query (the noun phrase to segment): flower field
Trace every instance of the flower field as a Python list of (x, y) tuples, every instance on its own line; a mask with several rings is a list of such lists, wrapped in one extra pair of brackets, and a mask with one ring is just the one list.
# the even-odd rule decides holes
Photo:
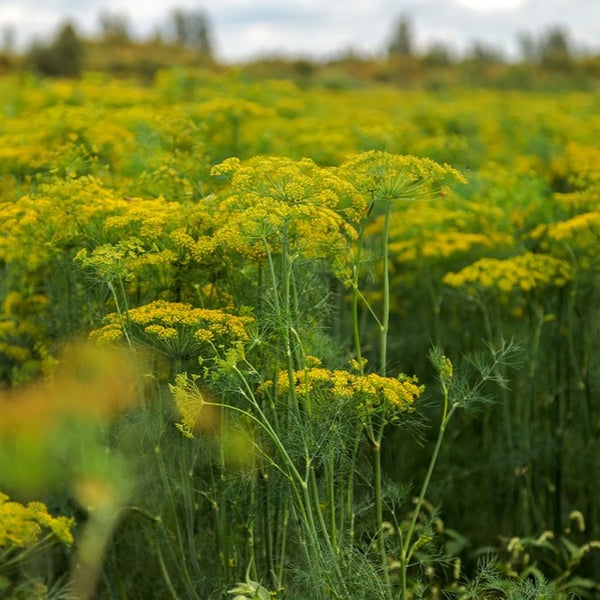
[(401, 91), (389, 87), (301, 88), (287, 80), (253, 81), (236, 72), (218, 74), (172, 68), (146, 86), (90, 73), (78, 81), (46, 80), (23, 74), (0, 78), (0, 598), (384, 600), (491, 598), (597, 598), (600, 590), (600, 98), (592, 92), (555, 93), (477, 90)]

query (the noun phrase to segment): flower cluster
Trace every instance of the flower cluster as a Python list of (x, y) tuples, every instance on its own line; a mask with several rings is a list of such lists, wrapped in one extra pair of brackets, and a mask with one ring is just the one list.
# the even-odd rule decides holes
[(350, 157), (340, 168), (341, 173), (356, 186), (358, 190), (376, 206), (380, 204), (386, 205), (391, 202), (402, 200), (413, 200), (420, 197), (428, 197), (447, 193), (446, 185), (451, 181), (466, 183), (465, 178), (455, 169), (446, 164), (442, 165), (428, 158), (420, 158), (409, 155), (398, 155), (380, 151), (370, 151)]
[(587, 234), (592, 235), (596, 242), (600, 234), (600, 212), (595, 211), (593, 212), (587, 212), (577, 215), (570, 219), (556, 223), (547, 227), (548, 236), (553, 240), (559, 242), (567, 241), (575, 245), (579, 245), (579, 239)]
[[(411, 377), (401, 374), (397, 378), (385, 377), (375, 373), (361, 375), (343, 370), (333, 370), (317, 366), (294, 372), (294, 390), (297, 397), (306, 399), (310, 397), (327, 402), (355, 402), (361, 414), (381, 413), (388, 417), (393, 418), (402, 412), (411, 410), (415, 400), (423, 393), (424, 388), (415, 377)], [(276, 388), (279, 395), (286, 395), (290, 393), (290, 382), (287, 372), (281, 372), (278, 378)], [(266, 390), (273, 389), (274, 383), (269, 380), (262, 388)]]
[(14, 290), (7, 294), (4, 300), (0, 314), (0, 377), (17, 381), (28, 378), (43, 369), (44, 357), (46, 346), (46, 323), (49, 311), (49, 301), (46, 295), (41, 293), (28, 294)]
[(230, 346), (248, 341), (250, 327), (254, 321), (252, 317), (232, 315), (219, 309), (208, 309), (196, 308), (188, 304), (159, 300), (131, 309), (124, 316), (113, 312), (107, 316), (102, 327), (92, 332), (92, 337), (100, 341), (109, 342), (124, 339), (124, 329), (131, 327), (135, 336), (140, 336), (144, 341), (155, 344), (179, 355), (189, 355), (202, 350), (211, 352), (220, 347)]
[(106, 188), (98, 179), (91, 176), (83, 176), (78, 178), (55, 179), (51, 182), (41, 184), (30, 194), (23, 195), (15, 202), (0, 203), (0, 227), (8, 234), (0, 238), (0, 257), (6, 261), (24, 265), (28, 269), (33, 270), (69, 248), (79, 244), (86, 244), (101, 234), (104, 220), (123, 209), (128, 203), (114, 191)]
[(505, 234), (495, 234), (487, 235), (480, 233), (456, 232), (450, 231), (433, 233), (420, 244), (416, 244), (414, 240), (405, 240), (389, 243), (390, 253), (398, 260), (402, 262), (413, 262), (420, 259), (443, 259), (477, 250), (495, 248), (507, 244), (510, 240)]
[(571, 277), (570, 263), (550, 255), (527, 252), (523, 254), (506, 259), (484, 258), (478, 260), (457, 272), (446, 273), (443, 280), (446, 285), (457, 288), (463, 287), (474, 292), (478, 289), (495, 289), (505, 293), (513, 291), (527, 291), (552, 287), (561, 287), (567, 284)]
[(47, 507), (43, 503), (35, 501), (25, 505), (10, 500), (6, 494), (0, 492), (0, 550), (5, 549), (28, 548), (41, 541), (44, 536), (50, 535), (65, 544), (69, 545), (73, 543), (72, 529), (75, 524), (74, 519), (62, 516), (54, 517), (48, 513)]
[(291, 253), (311, 259), (329, 261), (335, 274), (341, 275), (348, 270), (351, 257), (349, 249), (350, 242), (358, 236), (354, 226), (365, 213), (366, 202), (350, 183), (340, 178), (329, 169), (318, 167), (312, 160), (304, 159), (299, 161), (278, 157), (257, 157), (244, 162), (231, 158), (213, 168), (212, 175), (226, 177), (231, 184), (224, 192), (225, 196), (218, 206), (223, 224), (214, 232), (213, 241), (214, 246), (229, 248), (245, 256), (256, 259), (268, 252), (278, 253), (284, 243)]
[(570, 141), (566, 146), (563, 155), (553, 161), (553, 168), (556, 176), (563, 178), (575, 189), (584, 189), (590, 187), (598, 187), (600, 184), (600, 174), (598, 170), (598, 166), (600, 159), (600, 152), (596, 144), (591, 145)]
[[(579, 213), (572, 217), (546, 225), (540, 225), (531, 232), (531, 236), (544, 250), (569, 262), (582, 273), (592, 273), (597, 271), (599, 267), (598, 258), (598, 244), (600, 240), (600, 210), (596, 209)], [(580, 200), (581, 194), (575, 194), (575, 201)], [(589, 194), (585, 194), (587, 200)]]

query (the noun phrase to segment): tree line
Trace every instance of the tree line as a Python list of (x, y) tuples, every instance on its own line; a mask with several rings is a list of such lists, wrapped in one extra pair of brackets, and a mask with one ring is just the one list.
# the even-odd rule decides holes
[[(408, 17), (400, 16), (393, 24), (382, 56), (368, 59), (351, 49), (326, 62), (273, 56), (255, 60), (245, 65), (249, 72), (270, 77), (288, 77), (303, 83), (324, 79), (333, 85), (344, 85), (354, 79), (405, 85), (424, 83), (435, 85), (448, 80), (471, 83), (493, 82), (510, 87), (528, 87), (532, 75), (545, 77), (549, 72), (585, 86), (600, 79), (600, 55), (596, 56), (577, 47), (568, 31), (561, 25), (552, 26), (536, 35), (524, 31), (518, 37), (519, 55), (516, 60), (507, 60), (502, 51), (486, 42), (475, 41), (460, 57), (449, 44), (440, 41), (434, 42), (424, 49), (417, 48), (413, 23)], [(145, 40), (135, 39), (129, 19), (120, 13), (103, 12), (98, 15), (98, 34), (92, 38), (82, 36), (71, 21), (63, 23), (49, 42), (35, 41), (26, 52), (18, 56), (14, 49), (14, 31), (5, 28), (0, 54), (0, 72), (20, 68), (32, 70), (44, 76), (77, 78), (83, 70), (108, 71), (115, 75), (138, 75), (150, 81), (158, 69), (175, 65), (219, 67), (215, 58), (211, 23), (207, 13), (201, 10), (174, 9), (164, 24)], [(337, 73), (337, 83), (331, 81), (331, 73)]]
[[(52, 39), (48, 42), (34, 41), (22, 57), (25, 67), (32, 69), (45, 76), (77, 78), (87, 66), (86, 59), (92, 45), (110, 54), (110, 48), (139, 47), (140, 52), (147, 46), (169, 47), (176, 50), (184, 50), (203, 61), (212, 60), (213, 51), (209, 19), (203, 10), (173, 9), (162, 29), (157, 28), (150, 39), (143, 41), (135, 40), (127, 17), (122, 14), (105, 11), (98, 15), (99, 35), (94, 39), (86, 39), (80, 34), (72, 21), (68, 20), (61, 24)], [(3, 34), (3, 46), (0, 50), (0, 72), (3, 65), (8, 67), (11, 56), (16, 56), (14, 45), (15, 36), (13, 30), (6, 28)]]

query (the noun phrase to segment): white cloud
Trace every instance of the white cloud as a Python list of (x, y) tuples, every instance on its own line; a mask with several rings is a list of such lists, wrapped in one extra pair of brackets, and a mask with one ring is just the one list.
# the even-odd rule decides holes
[(470, 9), (485, 12), (490, 12), (510, 10), (514, 10), (522, 6), (526, 3), (526, 0), (454, 0), (455, 3)]

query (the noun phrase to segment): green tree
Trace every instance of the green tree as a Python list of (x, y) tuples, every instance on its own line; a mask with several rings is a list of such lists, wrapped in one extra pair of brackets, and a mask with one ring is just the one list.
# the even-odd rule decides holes
[(546, 68), (564, 70), (568, 69), (574, 64), (574, 52), (568, 32), (560, 26), (554, 26), (549, 28), (540, 35), (538, 39), (528, 33), (521, 33), (518, 38), (522, 59), (527, 62), (533, 63)]
[(396, 23), (388, 47), (388, 54), (391, 56), (403, 55), (407, 56), (412, 55), (414, 51), (413, 36), (413, 31), (412, 24), (409, 19), (405, 17), (401, 17)]
[(205, 56), (212, 56), (212, 46), (210, 30), (210, 26), (206, 14), (200, 10), (191, 10), (175, 9), (172, 13), (172, 24), (174, 31), (176, 43), (197, 49), (199, 53)]
[(434, 42), (429, 47), (423, 56), (424, 64), (429, 67), (444, 67), (452, 65), (455, 61), (451, 47), (443, 42)]
[(29, 63), (42, 74), (47, 76), (77, 78), (80, 74), (82, 69), (84, 52), (82, 43), (72, 23), (66, 22), (60, 29), (54, 40), (48, 47), (36, 42), (28, 54)]
[(104, 11), (99, 14), (98, 19), (103, 41), (109, 44), (121, 44), (130, 41), (129, 24), (126, 16), (121, 14), (112, 13), (107, 11)]
[(485, 42), (475, 41), (468, 51), (466, 56), (468, 60), (470, 60), (482, 63), (498, 63), (503, 61), (502, 51)]
[(569, 37), (568, 32), (560, 26), (556, 26), (548, 29), (542, 36), (539, 44), (540, 64), (546, 67), (556, 69), (569, 69), (573, 62), (573, 54)]

